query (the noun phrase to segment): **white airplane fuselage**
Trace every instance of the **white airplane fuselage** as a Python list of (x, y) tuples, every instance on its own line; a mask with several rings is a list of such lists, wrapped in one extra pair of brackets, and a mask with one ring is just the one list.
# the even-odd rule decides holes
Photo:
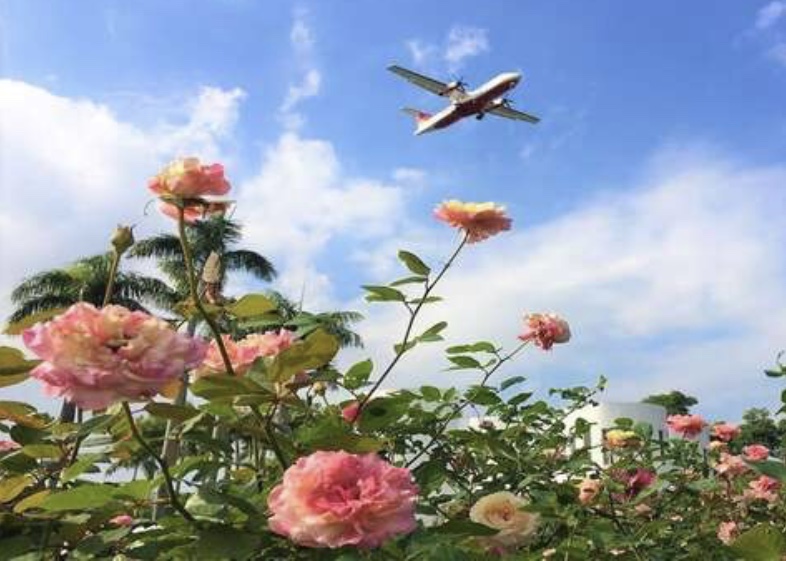
[(440, 112), (418, 121), (418, 126), (415, 135), (419, 135), (446, 127), (468, 116), (477, 115), (480, 119), (485, 111), (501, 104), (505, 94), (517, 86), (521, 79), (521, 74), (513, 72), (500, 74), (476, 89), (469, 92), (458, 90), (445, 94), (451, 98), (451, 104)]

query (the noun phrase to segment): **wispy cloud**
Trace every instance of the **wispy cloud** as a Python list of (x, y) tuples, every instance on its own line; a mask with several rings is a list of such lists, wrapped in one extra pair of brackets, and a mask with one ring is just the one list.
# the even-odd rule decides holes
[(767, 56), (771, 59), (780, 64), (786, 67), (786, 42), (781, 42), (776, 44), (767, 51)]
[(782, 17), (786, 16), (786, 2), (777, 0), (775, 0), (765, 5), (758, 11), (756, 19), (755, 27), (760, 30), (768, 29), (777, 23)]
[(305, 118), (300, 112), (296, 111), (297, 107), (306, 99), (316, 96), (321, 92), (322, 76), (314, 61), (315, 36), (307, 21), (308, 13), (305, 9), (295, 9), (292, 27), (290, 31), (290, 43), (292, 48), (297, 69), (301, 74), (300, 80), (289, 85), (285, 96), (279, 108), (279, 117), (286, 129), (297, 130), (303, 125)]
[[(468, 59), (490, 51), (490, 43), (487, 30), (482, 28), (463, 25), (455, 25), (449, 29), (441, 47), (437, 44), (419, 39), (409, 39), (404, 43), (410, 55), (411, 63), (416, 67), (428, 69), (438, 63), (443, 66), (446, 71), (453, 72), (459, 70)], [(434, 68), (435, 71), (442, 71), (442, 68)]]

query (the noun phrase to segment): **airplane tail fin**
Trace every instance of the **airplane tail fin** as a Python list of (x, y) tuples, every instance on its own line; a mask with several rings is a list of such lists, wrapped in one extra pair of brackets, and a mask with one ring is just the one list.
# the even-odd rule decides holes
[(431, 114), (424, 112), (420, 110), (408, 107), (402, 108), (402, 111), (410, 115), (414, 118), (416, 125), (416, 129), (415, 134), (419, 134), (423, 131), (422, 127), (432, 116)]

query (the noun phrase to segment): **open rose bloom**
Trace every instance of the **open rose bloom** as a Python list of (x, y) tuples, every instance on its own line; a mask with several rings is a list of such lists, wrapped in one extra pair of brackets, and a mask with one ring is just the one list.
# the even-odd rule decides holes
[(470, 510), (469, 516), (472, 521), (499, 530), (497, 534), (492, 536), (481, 538), (480, 542), (491, 550), (502, 552), (516, 548), (526, 543), (534, 536), (539, 524), (539, 515), (527, 512), (523, 509), (528, 503), (523, 499), (507, 491), (503, 491), (484, 496), (475, 503)]
[(505, 213), (505, 208), (491, 202), (479, 203), (467, 203), (456, 200), (450, 200), (444, 202), (437, 207), (434, 212), (435, 217), (453, 227), (464, 231), (467, 237), (467, 243), (475, 243), (486, 239), (503, 231), (510, 230), (512, 221)]
[(374, 454), (357, 455), (341, 451), (319, 451), (300, 459), (284, 473), (283, 480), (269, 495), (268, 505), (272, 515), (269, 520), (270, 529), (302, 546), (320, 548), (335, 548), (346, 546), (373, 548), (380, 546), (390, 538), (412, 532), (417, 526), (414, 513), (418, 490), (408, 469), (393, 466)]
[(737, 425), (728, 423), (719, 423), (712, 426), (712, 435), (719, 440), (724, 442), (728, 442), (740, 436), (741, 430)]
[(554, 344), (560, 344), (568, 342), (571, 337), (571, 333), (569, 325), (567, 321), (555, 314), (547, 313), (535, 313), (525, 315), (524, 319), (526, 326), (526, 332), (518, 336), (521, 341), (534, 341), (535, 345), (545, 350), (550, 350)]
[(177, 160), (169, 164), (158, 174), (149, 180), (148, 189), (161, 198), (160, 209), (162, 213), (175, 219), (179, 218), (178, 205), (184, 205), (184, 221), (191, 223), (211, 215), (224, 213), (229, 206), (229, 201), (210, 200), (211, 197), (225, 196), (230, 191), (230, 185), (224, 176), (224, 167), (220, 164), (203, 165), (198, 158), (190, 157)]
[(167, 384), (202, 363), (207, 347), (201, 339), (193, 338), (177, 332), (166, 322), (142, 312), (133, 312), (121, 306), (108, 306), (100, 310), (89, 303), (78, 303), (49, 322), (36, 325), (23, 333), (23, 339), (26, 346), (44, 361), (31, 371), (31, 376), (43, 382), (47, 395), (62, 397), (84, 409), (92, 410), (105, 408), (118, 401), (151, 398)]
[[(259, 334), (252, 334), (237, 342), (228, 335), (224, 335), (222, 339), (234, 371), (237, 376), (244, 375), (249, 370), (256, 359), (260, 357), (271, 357), (290, 347), (295, 342), (295, 336), (290, 330), (282, 329), (277, 332), (271, 331)], [(198, 377), (226, 373), (226, 368), (218, 346), (214, 339), (210, 343), (202, 366), (195, 372)]]
[(670, 415), (667, 419), (667, 424), (671, 432), (678, 434), (686, 438), (694, 438), (699, 435), (707, 424), (701, 416), (697, 415)]

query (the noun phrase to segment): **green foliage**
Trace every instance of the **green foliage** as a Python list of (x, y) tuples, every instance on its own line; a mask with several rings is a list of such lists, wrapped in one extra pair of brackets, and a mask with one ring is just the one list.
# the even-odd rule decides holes
[(668, 415), (685, 415), (689, 413), (691, 407), (699, 403), (695, 397), (689, 396), (677, 390), (673, 390), (668, 393), (651, 395), (643, 399), (642, 402), (662, 406), (666, 409)]

